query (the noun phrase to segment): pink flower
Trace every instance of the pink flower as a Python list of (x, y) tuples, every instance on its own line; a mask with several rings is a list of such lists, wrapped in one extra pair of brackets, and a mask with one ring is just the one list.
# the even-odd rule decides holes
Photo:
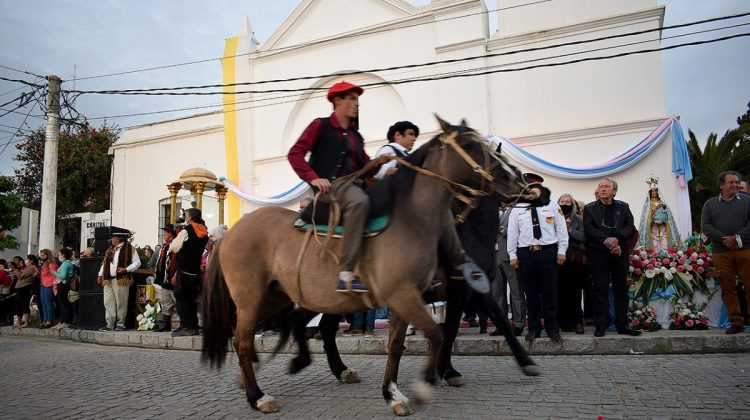
[(637, 276), (639, 276), (643, 273), (642, 272), (641, 268), (636, 268), (634, 272)]
[(687, 265), (686, 269), (689, 271), (693, 271), (694, 269), (693, 265)]
[(699, 318), (699, 323), (703, 324), (707, 324), (708, 320), (706, 319), (708, 318), (702, 317)]
[(633, 319), (631, 323), (633, 326), (637, 326), (639, 322), (638, 321), (637, 319)]
[(683, 265), (684, 263), (685, 265), (686, 259), (684, 258), (685, 257), (681, 258), (678, 260), (679, 264)]
[(676, 267), (677, 271), (680, 272), (684, 272), (685, 269), (684, 266), (680, 265)]
[(676, 267), (677, 265), (677, 263), (673, 262), (672, 262), (668, 265), (671, 267)]
[(644, 322), (644, 326), (647, 328), (651, 326), (651, 322), (647, 320), (647, 321)]
[(698, 257), (697, 254), (693, 254), (690, 256), (690, 260), (693, 261), (697, 261)]
[(650, 264), (647, 267), (648, 270), (654, 270), (654, 265)]
[(698, 274), (699, 273), (702, 273), (706, 270), (701, 266), (700, 265), (697, 269)]
[(652, 259), (651, 257), (649, 261), (651, 264), (655, 264), (656, 263), (656, 259), (652, 257)]
[(652, 316), (656, 316), (657, 313), (655, 309), (651, 309), (650, 313)]
[(686, 326), (688, 327), (692, 327), (694, 324), (693, 320), (687, 320), (685, 323)]
[(662, 266), (662, 263), (657, 261), (655, 264), (655, 268), (656, 266), (657, 268)]
[(681, 322), (681, 320), (678, 316), (678, 318), (673, 321), (673, 322), (675, 325), (676, 326), (680, 326)]
[(664, 258), (662, 261), (663, 265), (664, 263), (665, 265), (670, 263), (671, 262), (669, 258)]

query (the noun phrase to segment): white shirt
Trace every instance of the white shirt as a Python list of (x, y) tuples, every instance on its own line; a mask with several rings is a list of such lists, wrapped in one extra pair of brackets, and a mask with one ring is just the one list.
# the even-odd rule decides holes
[[(116, 247), (112, 261), (109, 266), (110, 277), (116, 277), (117, 273), (117, 264), (119, 260), (119, 254), (122, 247), (125, 243), (121, 243)], [(132, 272), (139, 268), (141, 264), (140, 258), (138, 256), (135, 247), (132, 247), (132, 263), (126, 267), (127, 272)], [(104, 267), (102, 266), (99, 271), (98, 276), (103, 276), (103, 271)]]
[[(409, 151), (403, 146), (395, 142), (393, 142), (386, 145), (380, 147), (376, 154), (376, 158), (382, 155), (394, 156), (398, 156), (394, 150), (394, 148), (398, 150), (405, 155), (409, 155)], [(379, 170), (374, 177), (374, 178), (378, 180), (382, 180), (389, 169), (397, 167), (398, 161), (392, 160), (387, 163), (381, 166)]]
[(537, 207), (537, 211), (542, 235), (540, 239), (535, 239), (533, 235), (533, 228), (531, 210), (527, 204), (520, 204), (511, 210), (508, 222), (507, 239), (507, 249), (510, 260), (517, 259), (517, 248), (535, 245), (548, 245), (557, 243), (557, 255), (565, 255), (568, 247), (568, 236), (566, 222), (559, 205), (554, 200), (545, 206)]

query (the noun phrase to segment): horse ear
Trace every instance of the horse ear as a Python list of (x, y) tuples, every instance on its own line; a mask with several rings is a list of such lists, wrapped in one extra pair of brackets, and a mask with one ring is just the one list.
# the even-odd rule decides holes
[(434, 114), (434, 115), (438, 122), (441, 128), (441, 130), (445, 132), (449, 130), (451, 126), (450, 124), (442, 119), (436, 114)]
[(460, 125), (464, 127), (468, 127), (468, 123), (466, 119), (464, 118), (463, 118), (460, 123)]
[(502, 144), (502, 142), (498, 142), (498, 145), (495, 151), (497, 154), (501, 154)]

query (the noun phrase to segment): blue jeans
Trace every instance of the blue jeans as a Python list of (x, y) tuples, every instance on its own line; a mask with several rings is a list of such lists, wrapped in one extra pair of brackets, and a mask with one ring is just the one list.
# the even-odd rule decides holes
[(54, 300), (53, 289), (52, 287), (47, 287), (41, 286), (41, 294), (40, 298), (42, 306), (43, 318), (43, 322), (54, 322), (55, 316)]
[[(367, 311), (357, 312), (354, 315), (354, 320), (353, 324), (354, 328), (367, 330), (374, 329), (375, 323), (375, 316), (376, 312), (374, 308)], [(366, 328), (363, 328), (366, 323)], [(365, 315), (366, 316), (366, 322), (365, 320)]]

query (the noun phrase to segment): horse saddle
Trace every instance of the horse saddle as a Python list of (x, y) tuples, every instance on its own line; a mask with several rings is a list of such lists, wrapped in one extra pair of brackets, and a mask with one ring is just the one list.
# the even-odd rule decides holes
[[(368, 222), (365, 227), (364, 236), (370, 237), (378, 234), (386, 229), (388, 225), (393, 193), (389, 182), (386, 181), (377, 182), (364, 190), (370, 201), (370, 208)], [(300, 213), (299, 218), (295, 220), (293, 226), (299, 230), (305, 230), (312, 229), (314, 221), (316, 234), (323, 236), (327, 234), (329, 228), (330, 202), (327, 196), (320, 196), (317, 202), (309, 201), (307, 206)], [(339, 224), (335, 228), (333, 232), (334, 237), (341, 237), (344, 233), (344, 226), (343, 228), (344, 217), (343, 212), (340, 216)]]

